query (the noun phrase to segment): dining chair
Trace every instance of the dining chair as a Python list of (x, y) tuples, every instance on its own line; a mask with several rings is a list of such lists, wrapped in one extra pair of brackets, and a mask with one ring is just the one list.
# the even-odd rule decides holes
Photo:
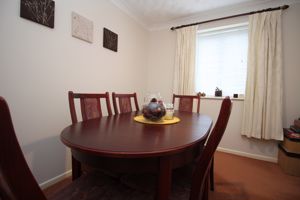
[(80, 99), (80, 104), (82, 117), (82, 121), (84, 121), (90, 119), (98, 118), (103, 116), (101, 105), (101, 99), (104, 99), (106, 103), (107, 111), (108, 115), (112, 115), (112, 112), (109, 98), (109, 94), (108, 92), (104, 93), (73, 93), (73, 91), (69, 91), (68, 93), (69, 103), (71, 118), (73, 124), (78, 122), (76, 112), (74, 99)]
[(13, 124), (8, 105), (3, 97), (0, 96), (0, 153), (0, 199), (4, 200), (77, 200), (81, 199), (88, 200), (109, 200), (124, 199), (141, 200), (139, 199), (147, 200), (151, 200), (155, 199), (151, 195), (129, 188), (120, 182), (117, 178), (113, 178), (99, 171), (92, 171), (83, 175), (57, 192), (46, 197), (45, 195), (39, 186), (26, 162), (14, 130)]
[[(189, 165), (186, 167), (193, 170), (187, 170), (184, 168), (178, 168), (173, 171), (172, 181), (172, 185), (170, 199), (173, 200), (208, 200), (209, 180), (209, 174), (210, 168), (215, 151), (222, 138), (227, 126), (231, 113), (232, 103), (229, 97), (226, 97), (223, 101), (221, 107), (218, 117), (217, 121), (202, 151), (196, 159), (194, 165)], [(157, 178), (155, 174), (148, 173), (143, 175), (137, 174), (129, 174), (122, 176), (121, 181), (129, 187), (137, 190), (146, 192), (151, 193), (155, 193), (156, 188), (155, 187), (156, 180)]]
[(179, 100), (178, 109), (179, 111), (192, 112), (193, 112), (193, 108), (194, 100), (196, 100), (197, 108), (197, 113), (201, 112), (200, 111), (200, 95), (199, 93), (196, 95), (181, 95), (173, 94), (173, 98), (172, 102), (174, 106), (177, 98)]
[[(177, 98), (178, 100), (179, 98), (178, 110), (181, 111), (189, 112), (193, 112), (193, 109), (194, 101), (196, 101), (197, 109), (196, 109), (198, 114), (200, 111), (200, 105), (201, 93), (197, 93), (197, 95), (179, 95), (173, 94), (173, 98), (172, 102), (174, 106)], [(214, 158), (212, 158), (212, 162), (210, 172), (210, 188), (213, 192), (214, 190)]]
[[(131, 99), (135, 100), (134, 101), (134, 103), (136, 111), (139, 111), (139, 107), (137, 99), (137, 97), (136, 93), (128, 94), (122, 94), (113, 92), (112, 94), (112, 98), (115, 115), (116, 114), (130, 112), (134, 111), (133, 110), (132, 108)], [(118, 108), (119, 106), (119, 110)]]
[[(108, 92), (102, 93), (74, 93), (73, 91), (69, 91), (68, 94), (70, 112), (71, 116), (72, 124), (74, 124), (78, 122), (78, 120), (75, 107), (75, 99), (79, 99), (80, 101), (81, 113), (82, 117), (82, 121), (85, 121), (90, 119), (99, 118), (103, 116), (101, 105), (101, 99), (104, 99), (106, 103), (107, 113), (109, 116), (112, 115), (111, 107), (110, 103), (109, 94)], [(90, 167), (86, 165), (83, 165), (72, 156), (72, 165), (74, 170), (72, 170), (72, 174), (73, 180), (74, 180), (82, 174), (82, 171), (85, 171), (90, 170)]]

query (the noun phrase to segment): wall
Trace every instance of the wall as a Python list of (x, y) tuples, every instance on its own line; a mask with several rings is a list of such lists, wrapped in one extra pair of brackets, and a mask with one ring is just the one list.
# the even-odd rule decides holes
[[(299, 68), (300, 59), (299, 55), (300, 49), (299, 34), (300, 36), (300, 26), (299, 22), (300, 16), (300, 3), (296, 3), (291, 5), (289, 9), (284, 11), (282, 16), (283, 22), (283, 82), (283, 123), (284, 127), (288, 127), (294, 120), (300, 116), (300, 97), (299, 88), (300, 82), (298, 77), (300, 73), (300, 66)], [(156, 91), (160, 91), (162, 96), (165, 97), (166, 101), (171, 101), (173, 76), (174, 59), (175, 55), (176, 33), (167, 29), (164, 29), (151, 32), (149, 46), (148, 84), (147, 86), (148, 90)], [(251, 139), (240, 135), (241, 125), (241, 121), (243, 106), (243, 101), (234, 101), (232, 113), (226, 132), (220, 144), (220, 150), (271, 161), (276, 161), (277, 157), (277, 141), (263, 141), (255, 139)], [(212, 116), (215, 122), (219, 110), (221, 101), (217, 100), (202, 99), (201, 104), (201, 112)], [(208, 28), (243, 22), (247, 21), (247, 17), (241, 17), (202, 25), (201, 28)], [(215, 12), (210, 15), (205, 15), (204, 18), (193, 19), (193, 22), (213, 19), (217, 17), (226, 16), (239, 13), (244, 11), (233, 10), (225, 13), (221, 13)], [(256, 7), (249, 7), (248, 11), (263, 9)]]
[(166, 100), (170, 102), (171, 94), (172, 94), (173, 80), (174, 70), (173, 70), (175, 54), (176, 40), (176, 34), (168, 29), (163, 31), (157, 31), (151, 32), (149, 39), (149, 54), (148, 58), (147, 81), (147, 93), (155, 93), (160, 92), (162, 97)]
[[(63, 128), (71, 123), (67, 97), (67, 91), (72, 90), (78, 92), (128, 92), (135, 91), (142, 96), (147, 84), (143, 81), (146, 74), (145, 62), (148, 54), (148, 32), (114, 6), (109, 1), (87, 0), (55, 0), (55, 28), (52, 29), (19, 17), (20, 0), (1, 0), (0, 7), (0, 95), (6, 98), (10, 107), (17, 136), (29, 165), (38, 182), (41, 183), (59, 175), (70, 169), (70, 156), (64, 145), (60, 142), (59, 135)], [(71, 37), (71, 14), (72, 10), (94, 22), (94, 40), (93, 44)], [(105, 26), (119, 35), (118, 53), (102, 48), (102, 30)]]
[(300, 1), (299, 3), (292, 5), (283, 16), (283, 25), (282, 23), (283, 31), (283, 78), (284, 82), (283, 89), (283, 110), (285, 111), (283, 116), (284, 122), (285, 127), (289, 126), (295, 119), (300, 117), (300, 92), (295, 91), (299, 91), (300, 81), (299, 77), (300, 71), (300, 59), (299, 55), (300, 49), (300, 42), (299, 38), (300, 32), (300, 25), (299, 21), (300, 17)]

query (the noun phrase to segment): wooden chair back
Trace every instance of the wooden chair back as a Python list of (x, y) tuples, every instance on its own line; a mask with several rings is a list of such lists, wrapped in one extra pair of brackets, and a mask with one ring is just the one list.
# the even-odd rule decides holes
[[(112, 95), (113, 106), (114, 108), (115, 114), (130, 112), (132, 112), (133, 111), (131, 101), (132, 98), (134, 101), (134, 103), (136, 111), (139, 111), (139, 107), (137, 99), (137, 97), (136, 93), (128, 94), (121, 94), (113, 92)], [(118, 100), (118, 104), (117, 102)], [(119, 106), (119, 110), (118, 108)]]
[(107, 112), (109, 116), (112, 115), (111, 107), (109, 98), (109, 94), (108, 92), (95, 94), (96, 93), (74, 93), (70, 90), (68, 93), (70, 111), (72, 122), (72, 123), (76, 123), (78, 122), (76, 112), (75, 106), (74, 99), (80, 99), (80, 103), (82, 118), (83, 121), (90, 119), (99, 118), (103, 116), (101, 105), (101, 99), (105, 99), (106, 102)]
[(43, 200), (47, 200), (40, 188), (30, 170), (24, 157), (16, 136), (13, 125), (8, 105), (4, 99), (0, 97), (0, 158), (0, 199), (11, 200), (36, 199)]
[[(212, 131), (202, 152), (196, 162), (195, 170), (194, 171), (192, 183), (190, 200), (207, 199), (208, 187), (208, 179), (209, 171), (212, 159), (216, 149), (221, 140), (227, 126), (231, 112), (232, 107), (232, 103), (229, 97), (227, 97), (223, 100), (217, 121)], [(206, 196), (203, 199), (202, 196)]]
[(173, 98), (172, 102), (175, 107), (175, 100), (178, 99), (179, 99), (179, 103), (178, 110), (181, 111), (189, 112), (193, 112), (193, 108), (194, 100), (196, 100), (197, 108), (197, 113), (201, 112), (200, 111), (200, 94), (194, 95), (179, 95), (173, 94)]

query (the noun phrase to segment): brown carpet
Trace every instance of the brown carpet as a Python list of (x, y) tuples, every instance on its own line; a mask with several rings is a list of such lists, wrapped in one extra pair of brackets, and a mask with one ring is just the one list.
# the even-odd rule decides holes
[[(212, 200), (300, 200), (300, 177), (291, 176), (284, 173), (277, 164), (233, 155), (216, 151), (215, 158), (215, 191), (209, 193), (209, 199)], [(71, 178), (69, 178), (44, 190), (45, 194), (48, 196), (59, 190), (71, 182)]]
[(220, 152), (215, 153), (215, 192), (210, 192), (209, 196), (211, 200), (300, 200), (300, 177), (291, 176), (284, 173), (277, 164), (233, 155)]

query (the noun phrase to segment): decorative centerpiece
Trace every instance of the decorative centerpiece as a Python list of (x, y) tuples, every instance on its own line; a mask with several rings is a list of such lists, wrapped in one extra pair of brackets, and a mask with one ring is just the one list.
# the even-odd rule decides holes
[(151, 98), (150, 102), (149, 103), (144, 105), (142, 111), (144, 119), (145, 118), (152, 121), (157, 121), (161, 120), (164, 115), (166, 114), (166, 110), (164, 104), (162, 100), (157, 100), (157, 98)]
[(165, 104), (162, 99), (159, 93), (157, 94), (147, 94), (145, 98), (144, 99), (144, 103), (142, 111), (142, 115), (138, 115), (134, 117), (134, 121), (145, 124), (161, 125), (174, 124), (181, 122), (179, 118), (175, 116), (173, 116), (174, 112), (174, 109), (173, 104), (169, 103), (170, 104)]

